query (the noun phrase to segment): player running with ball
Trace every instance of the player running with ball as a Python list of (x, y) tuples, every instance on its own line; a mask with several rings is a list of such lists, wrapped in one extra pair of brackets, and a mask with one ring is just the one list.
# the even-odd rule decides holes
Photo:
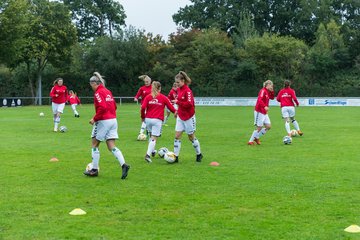
[(194, 97), (191, 89), (187, 86), (191, 84), (191, 80), (185, 72), (181, 71), (175, 76), (175, 81), (178, 87), (177, 92), (178, 93), (177, 98), (172, 102), (178, 105), (178, 115), (176, 121), (175, 133), (174, 148), (174, 152), (176, 157), (175, 162), (176, 164), (179, 160), (178, 157), (180, 152), (181, 146), (181, 137), (183, 132), (185, 131), (195, 150), (196, 154), (196, 162), (201, 162), (203, 156), (200, 147), (200, 143), (195, 135), (196, 127), (195, 106)]
[(161, 84), (157, 81), (152, 81), (152, 91), (150, 95), (147, 95), (143, 101), (141, 108), (141, 116), (142, 120), (146, 123), (147, 130), (151, 138), (149, 142), (147, 152), (145, 156), (145, 161), (152, 163), (150, 156), (154, 151), (155, 149), (157, 139), (161, 136), (162, 125), (164, 118), (164, 112), (165, 106), (172, 112), (176, 114), (176, 110), (173, 106), (170, 101), (165, 95), (161, 94)]
[(115, 145), (115, 139), (118, 139), (118, 135), (117, 130), (118, 128), (116, 116), (116, 111), (117, 107), (111, 91), (105, 88), (105, 81), (101, 75), (97, 72), (94, 72), (94, 74), (90, 79), (90, 84), (94, 92), (94, 102), (96, 114), (89, 122), (93, 127), (91, 136), (92, 138), (92, 159), (93, 169), (84, 172), (85, 175), (94, 177), (98, 175), (98, 170), (100, 157), (99, 146), (102, 141), (106, 141), (107, 146), (108, 148), (119, 162), (122, 168), (122, 179), (125, 179), (127, 177), (130, 166), (126, 164), (122, 152)]
[(285, 128), (289, 137), (291, 137), (290, 123), (290, 119), (298, 134), (302, 137), (303, 133), (300, 129), (298, 122), (295, 119), (295, 104), (299, 107), (299, 103), (297, 99), (295, 91), (290, 87), (291, 83), (289, 80), (285, 80), (284, 83), (284, 88), (280, 90), (276, 98), (278, 102), (280, 102), (281, 111), (282, 113), (282, 117), (285, 121)]

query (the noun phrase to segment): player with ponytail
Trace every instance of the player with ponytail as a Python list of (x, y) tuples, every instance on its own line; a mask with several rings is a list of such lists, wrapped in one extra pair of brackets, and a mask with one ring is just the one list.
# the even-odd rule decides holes
[(117, 134), (118, 126), (116, 116), (116, 111), (117, 107), (111, 91), (105, 87), (105, 81), (101, 75), (97, 72), (94, 72), (93, 76), (90, 79), (90, 85), (95, 93), (94, 92), (94, 97), (95, 115), (89, 122), (93, 127), (91, 137), (92, 135), (92, 163), (93, 167), (90, 171), (85, 171), (84, 174), (88, 176), (98, 176), (98, 172), (100, 156), (99, 146), (102, 141), (106, 141), (107, 146), (108, 148), (119, 162), (122, 168), (122, 174), (121, 178), (124, 179), (127, 177), (130, 166), (126, 164), (122, 153), (119, 148), (117, 148), (115, 144), (115, 140), (118, 139), (118, 132)]
[(190, 141), (191, 141), (196, 153), (196, 161), (200, 163), (203, 157), (200, 147), (200, 143), (195, 135), (196, 128), (195, 105), (194, 97), (192, 92), (188, 85), (191, 85), (191, 80), (185, 72), (181, 71), (175, 76), (175, 81), (178, 87), (177, 92), (178, 94), (176, 99), (171, 102), (178, 105), (178, 115), (176, 121), (175, 134), (174, 147), (174, 151), (176, 158), (175, 162), (179, 161), (178, 157), (180, 153), (181, 145), (181, 137), (183, 132), (186, 132)]

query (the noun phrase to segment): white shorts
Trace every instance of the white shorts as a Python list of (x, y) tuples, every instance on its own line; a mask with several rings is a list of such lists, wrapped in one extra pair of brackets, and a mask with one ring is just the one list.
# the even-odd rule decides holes
[(112, 139), (118, 139), (117, 126), (117, 122), (116, 118), (113, 119), (101, 120), (94, 123), (92, 131), (91, 136), (93, 139), (95, 137), (98, 141), (102, 141)]
[(268, 115), (269, 114), (263, 114), (259, 112), (255, 111), (254, 112), (254, 125), (260, 127), (264, 126), (265, 125), (269, 125), (271, 124), (270, 119)]
[(62, 103), (60, 104), (52, 102), (52, 108), (53, 114), (57, 114), (59, 111), (59, 113), (63, 113), (64, 107), (65, 107), (65, 103)]
[(178, 117), (177, 116), (176, 122), (175, 131), (179, 132), (183, 132), (185, 131), (188, 135), (193, 134), (196, 130), (196, 119), (195, 115), (189, 119), (185, 121), (182, 120)]
[(76, 110), (76, 106), (79, 104), (71, 104), (72, 109), (75, 110)]
[[(177, 110), (178, 109), (178, 105), (177, 104), (173, 104), (174, 108)], [(170, 111), (166, 106), (165, 109), (166, 107), (166, 112), (170, 112)]]
[(151, 133), (151, 137), (152, 136), (160, 137), (162, 132), (162, 123), (163, 123), (160, 119), (152, 118), (145, 118), (145, 122), (147, 130), (147, 131)]
[(291, 118), (295, 116), (295, 107), (293, 106), (285, 106), (281, 108), (282, 117), (285, 118), (289, 118), (289, 117)]

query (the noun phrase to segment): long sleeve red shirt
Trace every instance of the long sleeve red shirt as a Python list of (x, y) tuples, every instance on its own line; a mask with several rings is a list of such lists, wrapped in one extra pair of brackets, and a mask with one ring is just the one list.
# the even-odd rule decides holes
[(140, 87), (137, 93), (134, 98), (139, 99), (141, 99), (141, 103), (142, 103), (146, 96), (152, 93), (151, 92), (152, 87), (151, 85), (147, 86), (143, 85), (145, 86)]
[(267, 110), (265, 110), (265, 106), (266, 108), (267, 106), (268, 108), (270, 99), (274, 99), (274, 91), (270, 91), (264, 87), (259, 92), (258, 97), (255, 108), (255, 111), (259, 112), (263, 114), (267, 114)]
[(59, 104), (65, 103), (67, 100), (68, 96), (67, 87), (63, 85), (61, 86), (60, 86), (56, 84), (51, 90), (50, 93), (50, 97), (52, 98), (52, 102)]
[(165, 105), (173, 114), (176, 110), (173, 106), (168, 98), (164, 95), (160, 93), (154, 99), (151, 94), (146, 96), (144, 100), (143, 101), (141, 108), (141, 117), (142, 119), (147, 118), (154, 118), (159, 119), (163, 121), (164, 119), (164, 113)]
[(94, 94), (94, 104), (96, 113), (94, 117), (93, 118), (95, 122), (101, 120), (111, 119), (116, 118), (116, 110), (117, 108), (116, 103), (111, 92), (111, 91), (106, 88), (101, 84), (100, 84), (96, 90)]
[(194, 97), (192, 92), (190, 88), (185, 84), (183, 86), (178, 88), (177, 90), (178, 94), (177, 99), (178, 111), (178, 115), (181, 120), (185, 121), (189, 119), (194, 116), (195, 112), (195, 106)]
[(299, 104), (294, 90), (288, 87), (280, 90), (277, 96), (277, 101), (280, 102), (280, 106), (282, 107), (287, 106), (295, 106), (294, 103), (298, 106)]

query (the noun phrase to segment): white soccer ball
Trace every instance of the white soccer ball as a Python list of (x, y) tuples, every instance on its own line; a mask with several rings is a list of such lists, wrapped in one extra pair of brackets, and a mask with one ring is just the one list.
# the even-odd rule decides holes
[(145, 134), (141, 133), (140, 133), (137, 138), (138, 141), (146, 141), (147, 137)]
[(174, 153), (170, 151), (166, 152), (164, 155), (164, 159), (169, 163), (174, 163), (176, 159), (175, 153)]
[(283, 143), (286, 145), (288, 145), (292, 143), (292, 138), (288, 136), (284, 136), (286, 137), (283, 137)]
[(164, 158), (165, 153), (169, 152), (169, 150), (165, 147), (163, 147), (158, 150), (158, 155), (162, 158)]
[[(88, 173), (92, 168), (93, 170), (93, 164), (91, 161), (88, 165), (87, 163), (86, 170)], [(100, 167), (98, 167), (98, 172), (100, 169)]]
[(42, 112), (40, 112), (39, 115), (40, 117), (44, 117), (44, 113)]
[(64, 133), (68, 131), (66, 130), (68, 130), (66, 126), (60, 126), (59, 131), (60, 129), (60, 132)]
[(290, 132), (292, 137), (296, 137), (300, 135), (298, 134), (297, 130), (293, 129), (294, 130), (290, 130), (292, 131)]

